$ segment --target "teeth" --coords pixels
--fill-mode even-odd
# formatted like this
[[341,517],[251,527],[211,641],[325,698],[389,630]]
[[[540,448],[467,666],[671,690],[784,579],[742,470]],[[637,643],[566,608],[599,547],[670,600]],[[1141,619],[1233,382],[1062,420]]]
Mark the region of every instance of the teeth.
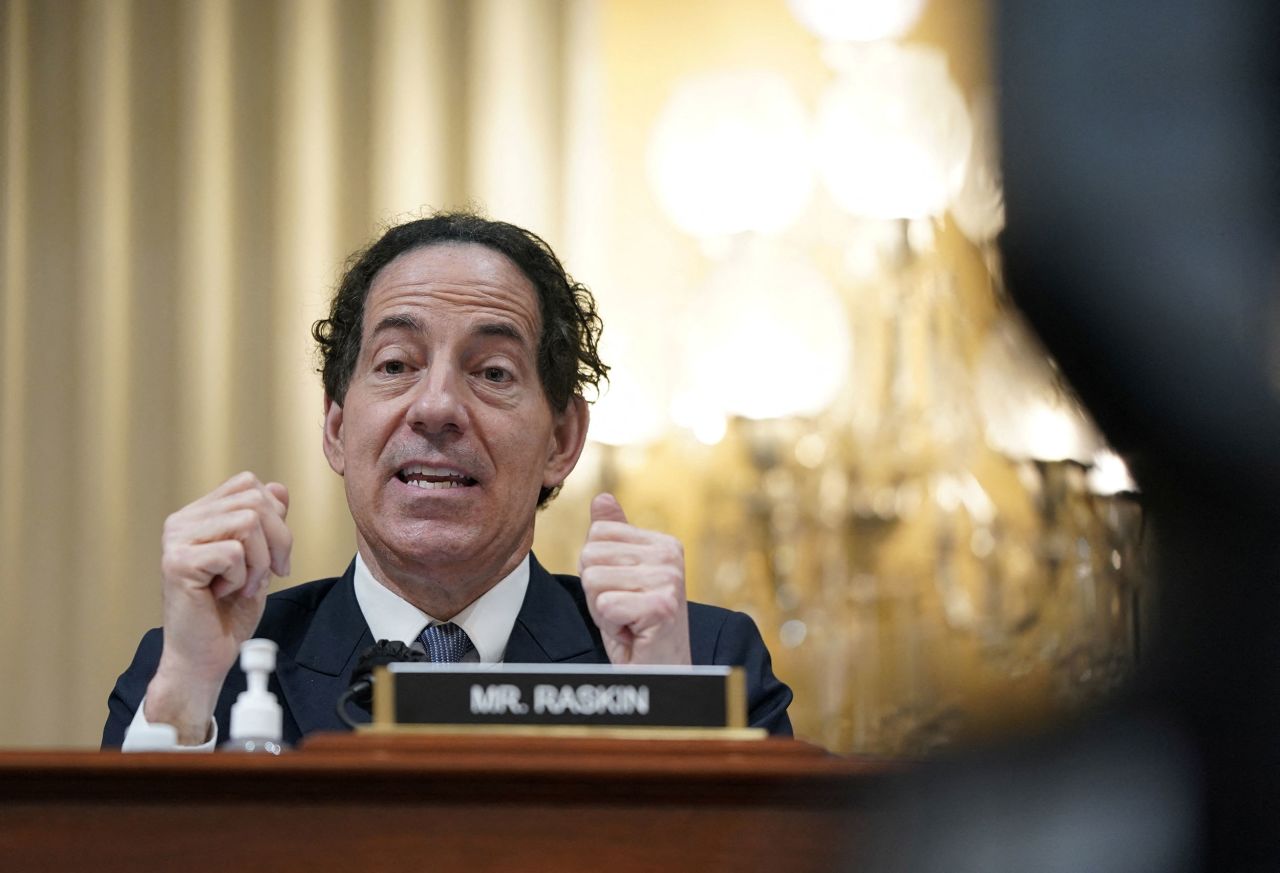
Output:
[[447,468],[434,468],[419,465],[405,468],[402,472],[402,475],[407,476],[418,475],[422,476],[464,478],[464,476],[456,470]]
[[405,468],[398,473],[398,478],[403,482],[425,490],[464,487],[475,484],[475,481],[456,469],[431,467],[423,465],[413,465]]

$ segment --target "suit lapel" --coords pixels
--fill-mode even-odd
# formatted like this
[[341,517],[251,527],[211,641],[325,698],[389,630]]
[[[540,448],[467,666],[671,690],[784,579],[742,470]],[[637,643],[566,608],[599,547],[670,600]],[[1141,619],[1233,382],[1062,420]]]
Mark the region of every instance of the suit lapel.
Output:
[[282,660],[277,675],[287,704],[302,736],[318,730],[346,730],[335,714],[338,697],[349,687],[351,673],[361,651],[374,643],[355,596],[353,585],[354,561],[339,582],[330,589],[317,606],[307,630],[291,662]]
[[513,628],[504,657],[505,663],[532,663],[571,662],[604,663],[607,659],[600,643],[598,631],[591,622],[584,603],[579,603],[567,588],[549,574],[530,554],[530,577],[525,599]]
[[[291,660],[282,654],[276,674],[286,705],[302,736],[317,731],[346,729],[335,713],[336,701],[349,686],[350,677],[360,652],[375,643],[353,592],[354,562],[317,605],[308,628]],[[530,554],[530,580],[526,595],[510,636],[504,658],[507,663],[548,663],[557,662],[608,663],[598,633],[579,597],[549,574]],[[352,706],[349,711],[359,720],[359,711]]]

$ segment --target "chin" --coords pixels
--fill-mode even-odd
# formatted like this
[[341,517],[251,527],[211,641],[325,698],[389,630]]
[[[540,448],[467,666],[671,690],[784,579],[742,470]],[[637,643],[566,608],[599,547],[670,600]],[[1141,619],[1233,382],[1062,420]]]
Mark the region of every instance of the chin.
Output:
[[458,564],[479,558],[492,540],[474,529],[460,529],[445,522],[433,522],[389,538],[384,541],[401,562],[409,566],[427,567]]

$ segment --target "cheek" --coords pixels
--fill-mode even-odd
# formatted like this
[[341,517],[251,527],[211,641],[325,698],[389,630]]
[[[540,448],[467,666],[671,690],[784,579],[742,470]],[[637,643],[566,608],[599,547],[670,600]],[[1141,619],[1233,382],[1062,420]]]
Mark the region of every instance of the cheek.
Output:
[[[354,468],[367,469],[376,467],[385,446],[387,434],[382,426],[382,421],[373,409],[362,409],[348,413],[345,437],[345,460],[349,471]],[[353,428],[352,422],[358,422]]]
[[499,464],[505,464],[512,473],[512,480],[521,482],[541,480],[546,459],[544,441],[530,433],[513,435],[504,439],[498,444],[491,444],[495,461]]

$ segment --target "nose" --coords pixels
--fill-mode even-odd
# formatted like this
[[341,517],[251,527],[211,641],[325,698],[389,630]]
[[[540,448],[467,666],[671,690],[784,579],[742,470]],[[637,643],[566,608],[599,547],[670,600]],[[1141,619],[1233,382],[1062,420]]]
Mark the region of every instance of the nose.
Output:
[[468,420],[468,414],[464,396],[465,388],[463,375],[456,369],[440,363],[425,369],[413,393],[407,415],[408,424],[416,431],[426,434],[460,433],[465,430]]

